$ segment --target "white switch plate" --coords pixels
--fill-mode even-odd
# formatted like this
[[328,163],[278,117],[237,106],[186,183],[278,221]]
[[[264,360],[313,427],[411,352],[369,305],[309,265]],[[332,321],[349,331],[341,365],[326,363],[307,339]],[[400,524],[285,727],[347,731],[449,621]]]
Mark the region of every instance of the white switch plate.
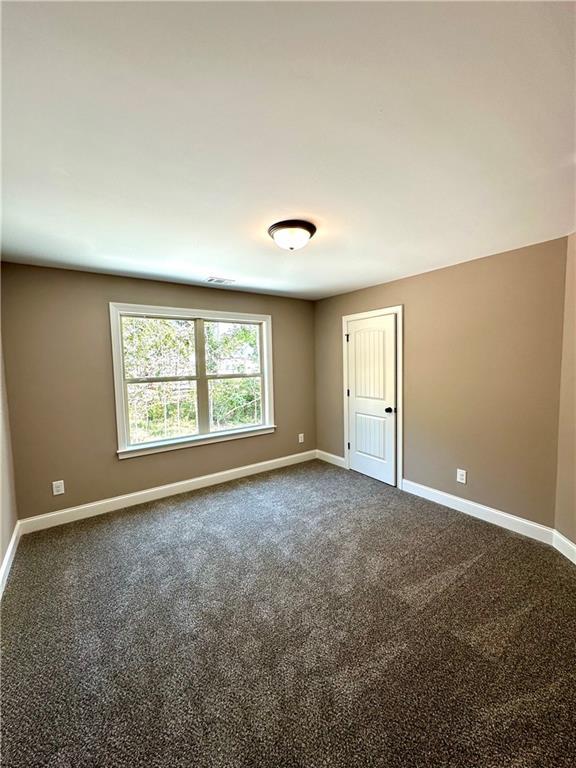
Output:
[[466,484],[467,482],[467,471],[463,469],[457,469],[457,474],[456,478],[458,483]]
[[298,442],[300,443],[304,443],[304,433],[299,433],[298,436]]
[[64,481],[62,480],[52,481],[52,487],[53,495],[60,495],[65,493],[65,488]]

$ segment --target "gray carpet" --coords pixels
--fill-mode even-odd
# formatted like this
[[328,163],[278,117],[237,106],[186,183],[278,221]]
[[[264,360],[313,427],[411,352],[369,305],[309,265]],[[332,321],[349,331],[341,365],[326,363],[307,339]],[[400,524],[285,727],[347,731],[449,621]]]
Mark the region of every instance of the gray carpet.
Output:
[[30,535],[22,538],[2,605],[2,767],[115,768],[236,768],[254,766],[315,768],[380,766],[384,768],[573,768],[576,764],[576,568],[552,549],[352,473],[316,461]]

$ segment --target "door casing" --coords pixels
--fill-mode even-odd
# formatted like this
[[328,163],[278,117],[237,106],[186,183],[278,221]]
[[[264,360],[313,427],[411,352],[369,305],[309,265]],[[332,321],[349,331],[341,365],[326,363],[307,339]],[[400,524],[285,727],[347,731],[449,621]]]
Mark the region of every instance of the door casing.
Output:
[[348,330],[348,322],[373,317],[392,314],[396,315],[396,415],[396,487],[402,490],[403,468],[403,304],[390,307],[359,313],[342,316],[343,384],[344,431],[344,447],[345,467],[350,470],[350,452],[348,448],[349,436],[349,400],[347,393],[349,386],[348,359],[348,344],[346,337]]

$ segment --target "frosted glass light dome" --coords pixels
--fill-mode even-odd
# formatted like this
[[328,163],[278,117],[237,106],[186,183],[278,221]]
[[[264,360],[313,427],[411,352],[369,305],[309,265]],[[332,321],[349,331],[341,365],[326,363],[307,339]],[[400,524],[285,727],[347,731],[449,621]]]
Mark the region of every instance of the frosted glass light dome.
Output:
[[272,225],[268,230],[268,234],[272,237],[277,245],[282,248],[288,250],[296,250],[305,246],[309,241],[316,231],[315,225],[309,222],[302,220],[286,220]]

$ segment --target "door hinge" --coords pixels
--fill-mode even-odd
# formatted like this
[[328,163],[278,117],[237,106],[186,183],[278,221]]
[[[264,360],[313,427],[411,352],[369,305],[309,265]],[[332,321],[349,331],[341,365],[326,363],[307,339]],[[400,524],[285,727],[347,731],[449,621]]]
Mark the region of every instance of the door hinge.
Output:
[[347,389],[347,396],[350,397],[350,389]]
[[348,450],[350,450],[351,446],[350,442],[347,443]]
[[348,333],[345,334],[346,342],[349,342],[349,338],[350,334]]

